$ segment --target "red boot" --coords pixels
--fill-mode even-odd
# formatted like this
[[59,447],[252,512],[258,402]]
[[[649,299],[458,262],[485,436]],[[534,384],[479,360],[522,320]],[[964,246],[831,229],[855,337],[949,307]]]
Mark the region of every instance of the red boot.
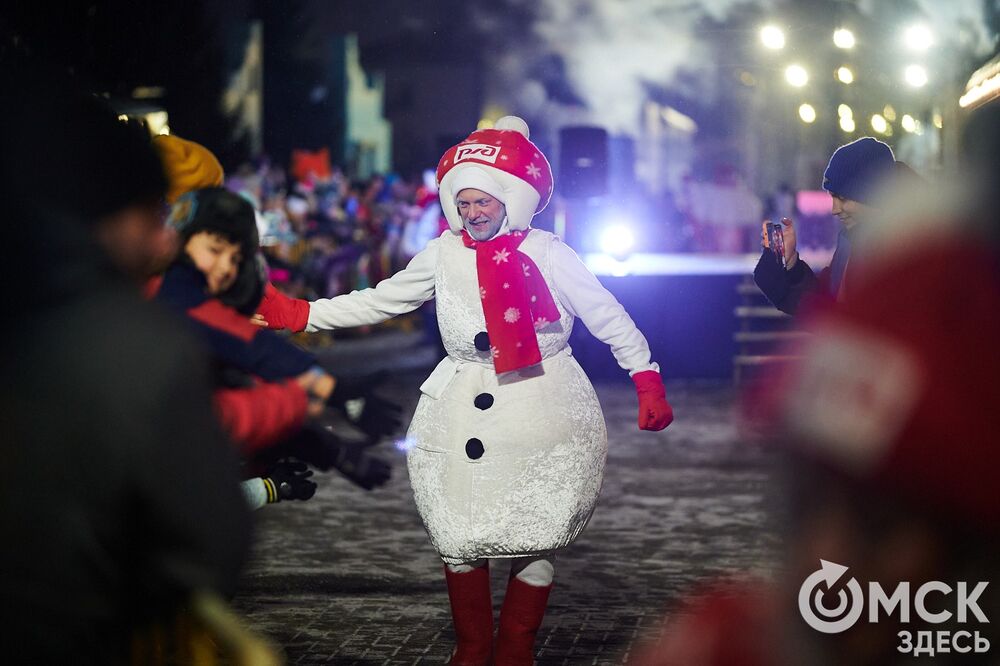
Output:
[[531,666],[534,661],[534,644],[536,635],[544,615],[552,585],[540,587],[530,585],[512,576],[509,581],[501,611],[494,660],[495,666]]
[[456,637],[456,648],[449,662],[450,666],[485,666],[490,663],[493,638],[493,612],[490,585],[489,569],[488,564],[465,573],[455,573],[445,567],[446,578]]

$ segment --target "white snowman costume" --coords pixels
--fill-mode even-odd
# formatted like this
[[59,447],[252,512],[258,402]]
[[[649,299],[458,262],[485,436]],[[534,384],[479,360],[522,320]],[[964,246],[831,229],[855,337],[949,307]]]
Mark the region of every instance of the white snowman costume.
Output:
[[[508,173],[490,175],[503,183],[508,216],[497,236],[523,229],[526,236],[519,248],[540,270],[561,317],[536,331],[542,363],[497,376],[488,342],[474,250],[464,245],[451,184],[465,163],[446,170],[441,180],[441,200],[452,227],[415,256],[405,269],[369,289],[311,303],[308,331],[370,325],[413,310],[432,297],[437,299],[438,324],[447,354],[421,387],[421,395],[407,435],[409,473],[418,510],[435,548],[448,565],[488,558],[515,558],[550,552],[568,545],[580,534],[592,514],[600,492],[607,451],[607,431],[595,391],[567,345],[575,318],[580,316],[593,335],[610,345],[619,364],[631,373],[659,369],[650,359],[648,344],[625,311],[570,248],[549,232],[527,228],[531,216],[545,204],[532,184]],[[526,127],[499,131],[527,134]],[[463,145],[476,141],[477,131]],[[517,200],[527,193],[528,203]]]

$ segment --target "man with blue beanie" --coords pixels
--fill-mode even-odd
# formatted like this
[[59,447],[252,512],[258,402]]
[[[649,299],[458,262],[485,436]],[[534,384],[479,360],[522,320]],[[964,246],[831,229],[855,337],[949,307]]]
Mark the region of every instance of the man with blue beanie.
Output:
[[842,227],[838,235],[836,249],[830,265],[817,276],[796,251],[796,232],[791,220],[786,220],[782,232],[784,243],[784,267],[770,248],[764,233],[764,251],[754,271],[755,282],[768,299],[780,310],[789,314],[797,313],[804,296],[818,292],[840,301],[844,296],[846,270],[850,259],[852,242],[856,240],[858,223],[871,216],[876,194],[887,178],[896,171],[898,163],[888,145],[871,137],[865,137],[840,147],[832,155],[824,173],[823,188],[832,195],[832,213],[840,220]]

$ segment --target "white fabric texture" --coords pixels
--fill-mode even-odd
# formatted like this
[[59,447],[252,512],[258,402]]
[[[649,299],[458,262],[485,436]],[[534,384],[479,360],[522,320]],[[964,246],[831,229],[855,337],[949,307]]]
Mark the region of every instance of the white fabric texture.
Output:
[[267,492],[262,478],[252,478],[241,482],[240,487],[244,497],[249,507],[253,510],[261,508],[267,504]]
[[447,569],[454,573],[458,573],[461,574],[470,572],[475,569],[485,567],[490,562],[486,559],[480,559],[470,562],[464,563],[448,564],[446,565]]
[[[631,372],[658,368],[651,363],[647,342],[620,305],[571,250],[546,231],[531,230],[520,247],[541,270],[561,316],[536,332],[543,363],[497,377],[489,353],[476,350],[474,337],[486,329],[476,268],[476,253],[463,245],[460,236],[446,232],[412,260],[406,269],[370,289],[312,303],[308,330],[374,323],[413,309],[435,295],[442,339],[448,354],[424,385],[407,437],[412,446],[407,459],[416,505],[435,548],[446,563],[461,564],[484,558],[513,558],[541,555],[570,544],[585,527],[597,503],[606,459],[607,433],[597,395],[567,345],[575,314],[579,314],[593,334],[610,345],[620,365]],[[477,439],[484,453],[475,460],[468,455],[467,445]],[[493,402],[488,408],[476,407],[475,399],[488,393]]]
[[[510,559],[511,573],[520,580],[532,586],[543,587],[550,585],[554,578],[554,568],[553,564],[555,557],[552,553],[544,556],[517,558]],[[488,563],[488,559],[480,559],[473,562],[457,564],[447,564],[447,568],[454,573],[467,573],[477,568],[485,567]]]
[[505,199],[505,195],[502,185],[493,178],[483,169],[473,165],[462,168],[456,167],[457,172],[455,177],[451,180],[450,187],[453,199],[457,204],[457,198],[462,190],[470,188],[476,189],[486,193],[503,203]]
[[375,287],[342,295],[329,299],[321,299],[310,303],[310,311],[306,331],[311,332],[359,326],[378,323],[398,315],[412,311],[434,296],[434,277],[437,260],[437,246],[444,236],[431,240],[425,249],[414,256],[405,269],[382,281]]
[[529,558],[519,558],[512,561],[511,570],[515,577],[530,585],[538,587],[544,587],[552,584],[554,577],[554,567],[553,563],[554,555],[545,557]]

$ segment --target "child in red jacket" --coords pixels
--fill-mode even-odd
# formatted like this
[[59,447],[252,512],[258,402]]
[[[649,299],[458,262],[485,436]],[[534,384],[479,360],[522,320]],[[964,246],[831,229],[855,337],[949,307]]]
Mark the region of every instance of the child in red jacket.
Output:
[[[321,410],[326,405],[342,406],[345,400],[355,397],[350,382],[337,382],[318,366],[313,356],[271,332],[262,330],[248,322],[247,313],[253,312],[260,300],[264,282],[257,257],[257,234],[252,207],[244,199],[221,188],[208,188],[187,193],[173,206],[169,223],[178,231],[181,247],[175,260],[165,273],[156,299],[188,318],[209,349],[217,372],[218,391],[229,391],[256,384],[259,378],[267,382],[297,382]],[[318,446],[322,429],[309,429],[294,436],[293,456],[308,448],[310,461],[322,468],[336,466],[343,471],[346,461],[339,458],[353,453],[345,446]],[[350,479],[363,486],[378,485],[388,477],[388,467],[379,461],[366,457],[351,464]],[[290,475],[285,493],[265,493],[268,501],[284,498],[309,499],[315,486],[302,475]],[[381,429],[372,436],[386,434],[398,426],[398,406],[369,399],[365,410],[381,409],[376,423]],[[284,436],[296,434],[294,428]]]

